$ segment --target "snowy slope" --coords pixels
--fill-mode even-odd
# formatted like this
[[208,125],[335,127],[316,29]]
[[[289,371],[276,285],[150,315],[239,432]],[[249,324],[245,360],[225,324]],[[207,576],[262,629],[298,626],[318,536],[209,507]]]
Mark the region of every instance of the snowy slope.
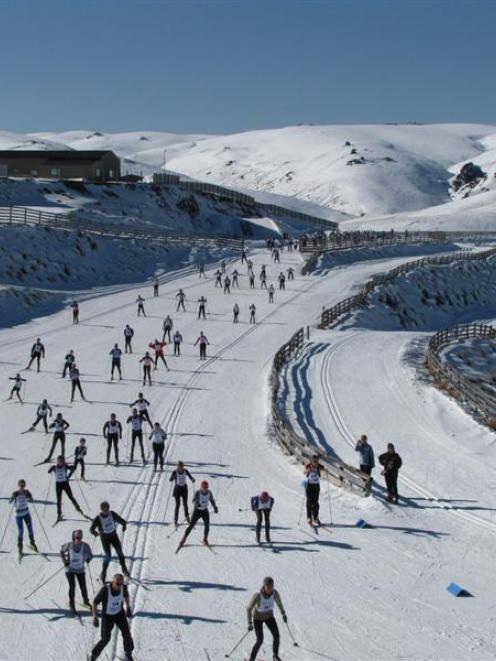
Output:
[[[301,126],[250,132],[212,138],[203,141],[187,153],[168,162],[169,168],[203,180],[293,196],[356,215],[362,214],[375,215],[424,208],[447,200],[451,165],[476,156],[486,147],[479,141],[495,131],[494,126],[463,124],[438,125],[364,126]],[[365,163],[347,166],[348,161],[364,157]]]
[[[139,661],[220,661],[246,630],[245,605],[265,574],[273,574],[300,647],[292,647],[287,630],[281,623],[281,657],[287,661],[423,659],[491,659],[495,654],[492,605],[496,582],[492,568],[493,529],[483,521],[491,512],[458,517],[409,483],[402,485],[409,507],[391,509],[379,497],[360,499],[324,485],[321,498],[322,518],[329,522],[331,506],[334,528],[316,535],[297,523],[302,500],[300,467],[294,465],[267,437],[267,377],[274,352],[298,326],[312,320],[323,301],[339,300],[373,273],[392,266],[390,259],[356,264],[331,274],[298,278],[269,305],[265,291],[249,291],[243,266],[240,289],[229,296],[214,288],[213,281],[191,276],[162,286],[159,298],[146,300],[147,318],[137,319],[134,300],[143,287],[132,287],[83,302],[80,326],[72,326],[67,310],[0,333],[0,382],[7,397],[11,374],[23,367],[33,338],[41,336],[48,350],[42,373],[22,372],[27,379],[26,404],[2,403],[4,430],[0,472],[5,498],[22,475],[38,500],[37,509],[51,539],[50,563],[38,556],[27,556],[19,566],[10,551],[16,546],[13,520],[9,520],[0,562],[2,635],[0,639],[0,659],[82,660],[98,636],[86,616],[82,624],[64,617],[68,586],[60,574],[25,603],[23,597],[58,568],[57,550],[76,526],[88,531],[68,502],[63,505],[68,520],[51,529],[56,510],[45,466],[32,466],[46,455],[48,441],[41,432],[19,435],[32,422],[36,404],[45,396],[70,421],[69,454],[82,434],[88,439],[88,484],[73,480],[74,495],[93,514],[104,497],[130,521],[123,545],[133,575],[147,586],[130,585],[135,616],[131,622]],[[220,513],[212,516],[211,540],[214,552],[200,547],[201,530],[195,529],[186,548],[174,556],[179,535],[170,528],[172,505],[167,475],[154,477],[150,466],[105,466],[101,427],[112,410],[122,421],[141,386],[137,362],[148,342],[159,333],[163,316],[170,311],[185,339],[181,358],[167,358],[172,371],[154,373],[154,385],[145,389],[153,415],[169,432],[168,461],[186,460],[196,479],[209,479]],[[374,439],[413,435],[419,420],[412,414],[387,419],[389,429],[374,426],[386,418],[383,398],[369,407],[366,391],[354,390],[344,417],[354,434],[373,425]],[[445,498],[462,498],[457,507],[491,507],[485,497],[491,483],[486,474],[494,464],[494,448],[488,457],[472,457],[461,494],[452,484]],[[249,506],[249,497],[267,487],[276,499],[272,520],[274,549],[260,549],[255,545],[252,513],[238,511]],[[59,378],[62,358],[68,348],[74,348],[82,371],[82,382],[90,403],[68,403],[67,383]],[[122,338],[122,327],[128,321],[135,327],[135,354],[124,358],[124,381],[109,383],[109,348]],[[449,450],[444,435],[439,442],[432,433],[420,452],[406,453],[405,476],[421,472],[432,446],[438,455]],[[371,384],[364,341],[355,344],[352,374],[363,375],[364,387]],[[477,598],[457,601],[444,589],[450,580],[458,580]],[[473,504],[464,492],[469,480],[487,482],[483,501]],[[193,343],[202,329],[210,339],[209,359],[201,364]],[[270,281],[279,273],[264,250],[253,254],[256,271],[266,262]],[[174,313],[175,294],[179,285],[187,292],[187,313]],[[203,293],[208,299],[209,319],[196,320],[196,299]],[[333,389],[353,383],[349,372],[339,364]],[[240,661],[250,652],[253,633],[230,658]],[[439,413],[452,423],[453,411],[444,397],[439,397]],[[99,540],[95,540],[92,574],[95,579],[101,563]],[[256,302],[259,324],[247,325],[248,304]],[[231,308],[236,299],[241,306],[241,324],[231,324]],[[376,528],[362,531],[353,525],[359,516],[369,519]],[[299,256],[283,254],[282,268],[300,265]],[[122,655],[120,641],[107,647],[108,658]],[[313,390],[319,409],[326,416],[321,387]],[[35,519],[39,547],[48,546]],[[9,505],[0,503],[2,522],[6,522]],[[267,640],[261,658],[271,658]],[[122,446],[130,451],[126,434]],[[482,450],[483,438],[474,449]]]

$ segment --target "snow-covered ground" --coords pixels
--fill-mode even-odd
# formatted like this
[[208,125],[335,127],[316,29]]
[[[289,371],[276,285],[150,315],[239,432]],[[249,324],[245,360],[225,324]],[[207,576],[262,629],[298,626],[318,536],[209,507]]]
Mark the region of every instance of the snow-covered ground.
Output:
[[[494,229],[496,201],[496,129],[494,125],[464,124],[437,124],[433,125],[392,125],[292,126],[279,129],[252,131],[223,136],[183,135],[155,132],[104,133],[93,130],[80,130],[58,133],[16,134],[0,131],[0,149],[113,149],[123,160],[123,170],[147,176],[163,168],[203,181],[229,186],[254,195],[258,200],[286,206],[344,223],[343,228],[408,229]],[[453,196],[452,181],[463,165],[471,161],[480,166],[488,176],[471,191],[462,190]]]
[[462,339],[451,342],[439,351],[441,362],[448,367],[456,370],[467,378],[484,382],[489,389],[496,395],[496,343],[494,339],[488,338],[472,338],[468,339]]
[[[64,617],[68,589],[61,573],[27,602],[22,598],[60,566],[57,551],[75,527],[89,528],[65,501],[66,521],[51,529],[56,513],[45,465],[34,467],[46,454],[49,440],[40,432],[21,435],[34,418],[37,403],[44,397],[69,421],[69,455],[82,434],[88,439],[87,484],[73,479],[73,490],[85,510],[94,515],[104,498],[130,522],[123,544],[132,572],[144,585],[130,585],[135,614],[131,624],[139,660],[220,661],[246,631],[245,605],[265,574],[273,574],[299,646],[294,648],[281,622],[283,660],[489,659],[495,657],[493,595],[496,588],[492,554],[496,521],[492,514],[491,474],[496,466],[496,456],[489,432],[480,428],[449,399],[416,381],[414,367],[400,359],[410,334],[350,331],[312,332],[312,343],[325,342],[329,360],[322,370],[309,360],[319,379],[303,398],[330,446],[348,461],[356,461],[349,441],[367,432],[377,450],[393,439],[405,461],[401,483],[404,506],[394,507],[385,504],[380,487],[372,498],[361,499],[324,484],[321,498],[322,520],[329,522],[332,508],[333,528],[315,535],[297,522],[302,503],[301,472],[269,439],[267,378],[275,350],[301,325],[311,323],[323,303],[336,303],[369,277],[410,259],[405,255],[363,262],[297,279],[269,305],[265,290],[248,290],[245,266],[235,265],[243,274],[239,291],[224,295],[212,282],[191,274],[162,285],[159,298],[146,298],[147,318],[136,318],[136,294],[147,294],[149,286],[120,286],[82,302],[79,326],[73,326],[67,310],[0,332],[0,382],[6,399],[11,382],[6,379],[25,366],[32,341],[40,335],[48,351],[42,373],[21,372],[28,379],[25,405],[2,402],[4,428],[0,474],[4,488],[1,520],[8,525],[0,561],[2,583],[0,659],[81,660],[98,637],[87,616],[79,621]],[[152,415],[169,431],[168,462],[183,459],[197,479],[208,479],[219,507],[210,535],[213,552],[199,546],[202,531],[195,529],[186,548],[174,556],[179,534],[172,531],[169,474],[154,476],[150,466],[104,466],[103,424],[113,410],[122,421],[141,386],[138,362],[149,342],[160,335],[162,319],[169,312],[185,339],[181,358],[167,357],[171,371],[160,368],[145,395],[151,402]],[[29,554],[19,566],[15,557],[15,527],[6,500],[20,477],[26,478],[51,541],[50,560]],[[266,487],[275,498],[273,549],[259,549],[255,543],[252,513],[238,511],[249,506],[249,497]],[[124,357],[124,381],[109,383],[109,352],[114,342],[121,342],[124,323],[133,324],[135,354]],[[69,347],[75,350],[88,403],[69,403],[68,384],[59,377],[64,356]],[[255,272],[265,262],[272,282],[280,270],[301,265],[299,254],[283,254],[281,267],[272,265],[266,251],[254,250]],[[201,363],[193,343],[202,329],[210,341],[207,360]],[[454,579],[476,597],[456,600],[444,589]],[[175,313],[175,295],[180,285],[187,294],[187,313]],[[202,293],[208,300],[208,320],[197,321],[196,301]],[[253,642],[252,634],[232,656],[235,661],[245,658]],[[96,577],[101,561],[99,540],[95,541],[92,574]],[[231,309],[236,300],[241,307],[240,325],[231,324]],[[248,325],[248,304],[257,303],[257,325]],[[361,531],[354,525],[361,516],[375,526]],[[107,660],[122,648],[119,641],[107,647]],[[35,518],[38,546],[48,548]],[[271,656],[267,640],[261,658]]]

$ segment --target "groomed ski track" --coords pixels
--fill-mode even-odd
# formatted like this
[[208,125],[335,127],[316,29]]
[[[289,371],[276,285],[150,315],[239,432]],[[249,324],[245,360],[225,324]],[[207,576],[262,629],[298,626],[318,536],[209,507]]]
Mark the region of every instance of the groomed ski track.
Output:
[[[87,484],[72,480],[73,492],[85,510],[94,515],[104,498],[130,522],[123,540],[132,576],[143,584],[130,584],[135,616],[131,622],[138,660],[221,660],[246,629],[245,604],[266,573],[274,575],[300,648],[294,648],[281,622],[282,659],[487,659],[496,651],[491,636],[478,618],[490,604],[481,596],[469,616],[445,591],[445,583],[457,579],[450,572],[460,554],[487,556],[485,531],[476,529],[477,538],[468,543],[474,525],[438,509],[394,509],[375,499],[359,499],[324,485],[321,497],[322,521],[329,521],[329,501],[336,527],[317,536],[297,521],[302,501],[301,468],[293,464],[267,437],[268,375],[273,354],[299,326],[313,322],[322,305],[339,301],[370,276],[409,259],[404,257],[360,263],[289,282],[285,293],[276,290],[275,305],[268,305],[266,290],[248,290],[245,266],[239,266],[241,288],[225,296],[210,277],[205,281],[192,274],[181,274],[181,280],[165,278],[158,299],[151,298],[151,286],[116,288],[115,293],[82,302],[80,326],[72,326],[68,311],[0,332],[0,384],[25,366],[32,341],[39,335],[48,350],[42,373],[22,372],[28,378],[26,404],[2,403],[3,439],[0,466],[5,499],[22,476],[37,499],[45,501],[48,483],[45,466],[32,467],[45,456],[49,445],[42,432],[19,436],[35,418],[36,405],[45,397],[71,424],[66,452],[69,457],[81,434],[88,440]],[[100,571],[101,548],[67,501],[62,504],[67,521],[50,530],[55,515],[53,483],[46,504],[36,505],[52,541],[51,564],[38,556],[27,557],[19,567],[15,558],[15,523],[11,520],[3,548],[14,552],[0,554],[2,585],[0,659],[83,659],[98,635],[83,614],[84,625],[62,616],[51,600],[66,606],[67,586],[62,573],[26,603],[22,597],[58,567],[58,549],[75,527],[82,527],[97,556],[91,566],[94,579]],[[168,471],[154,476],[152,466],[104,466],[103,424],[113,410],[123,424],[140,389],[151,402],[152,419],[160,421],[169,434]],[[173,555],[182,531],[171,534],[172,503],[168,473],[179,458],[184,460],[198,482],[207,478],[219,506],[219,515],[212,514],[210,539],[214,552],[201,547],[202,527],[195,528],[181,553]],[[185,339],[180,359],[167,355],[170,372],[161,367],[153,375],[159,383],[142,389],[137,366],[149,342],[161,336],[161,323],[168,312]],[[249,497],[266,487],[276,499],[273,515],[274,550],[256,547],[251,513],[237,511],[249,506]],[[69,404],[68,383],[59,378],[64,355],[69,348],[75,349],[88,401]],[[122,329],[127,322],[135,328],[134,355],[124,357],[124,381],[109,383],[110,349],[116,341],[122,346]],[[281,266],[273,265],[265,249],[253,252],[256,275],[262,262],[268,265],[269,282],[290,265],[301,267],[300,256],[283,252]],[[208,360],[201,362],[192,344],[203,329],[209,339]],[[495,580],[477,576],[476,566],[464,568],[475,592]],[[377,529],[361,532],[353,526],[357,517],[373,515]],[[180,285],[187,293],[187,313],[175,313],[175,295]],[[203,294],[208,298],[208,320],[198,322],[196,299]],[[122,656],[121,640],[115,637],[101,658]],[[135,297],[142,292],[148,317],[136,319]],[[231,659],[244,659],[254,640],[251,635]],[[241,307],[240,326],[232,325],[231,308],[236,300]],[[248,325],[248,304],[257,304],[257,325]],[[45,551],[46,543],[35,518],[38,545]],[[10,506],[4,501],[1,508],[4,522]],[[270,647],[265,644],[260,656],[270,658]],[[122,459],[127,460],[129,451],[121,444]]]

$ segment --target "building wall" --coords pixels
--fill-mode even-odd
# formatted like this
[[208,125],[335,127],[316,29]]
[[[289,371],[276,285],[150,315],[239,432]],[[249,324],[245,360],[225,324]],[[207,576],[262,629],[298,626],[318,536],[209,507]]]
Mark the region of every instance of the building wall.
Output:
[[42,157],[24,158],[17,158],[13,155],[7,158],[2,157],[0,161],[0,173],[3,166],[7,166],[9,176],[30,176],[42,178],[81,178],[96,181],[118,180],[120,176],[120,161],[116,156],[106,155],[102,158],[94,161],[72,159],[68,160],[62,159],[47,159]]

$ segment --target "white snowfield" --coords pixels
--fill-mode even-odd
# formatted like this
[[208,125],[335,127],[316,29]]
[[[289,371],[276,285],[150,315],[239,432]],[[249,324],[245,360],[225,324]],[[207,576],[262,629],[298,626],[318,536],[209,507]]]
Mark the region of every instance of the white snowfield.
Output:
[[[123,159],[123,170],[147,176],[163,168],[200,180],[243,190],[261,200],[295,208],[343,223],[343,228],[408,229],[494,229],[496,182],[496,127],[492,125],[454,123],[426,125],[379,125],[295,126],[218,136],[153,132],[108,133],[92,130],[80,130],[58,133],[17,134],[0,131],[0,149],[112,149]],[[488,174],[464,200],[465,188],[453,196],[451,180],[469,160],[477,164]]]
[[[21,371],[27,380],[25,404],[1,403],[3,427],[0,471],[3,487],[0,521],[8,527],[0,558],[0,656],[1,660],[82,661],[99,636],[84,613],[81,621],[66,617],[67,585],[62,572],[26,602],[23,598],[60,566],[58,550],[76,528],[82,528],[96,556],[90,566],[94,583],[101,567],[101,544],[90,537],[88,525],[64,498],[65,521],[52,528],[56,512],[46,464],[34,466],[46,456],[50,440],[41,431],[20,435],[34,421],[37,404],[44,398],[69,421],[68,457],[82,435],[88,442],[87,483],[72,479],[73,492],[85,512],[95,516],[103,499],[129,522],[123,548],[133,577],[143,584],[130,583],[134,617],[131,621],[138,661],[221,661],[247,629],[245,606],[265,575],[272,575],[281,594],[298,647],[294,647],[278,613],[282,659],[295,661],[421,659],[494,659],[494,537],[496,522],[492,515],[491,478],[496,458],[487,433],[465,416],[454,403],[427,386],[413,382],[412,369],[399,361],[407,334],[398,333],[398,343],[385,345],[388,334],[330,333],[331,370],[323,370],[322,382],[304,393],[305,416],[314,415],[328,444],[350,461],[356,460],[348,443],[360,433],[368,433],[377,451],[389,440],[396,440],[405,462],[400,483],[403,506],[386,506],[381,489],[366,500],[322,484],[321,520],[334,526],[314,534],[304,521],[301,466],[294,464],[271,440],[268,425],[268,376],[274,353],[300,325],[313,323],[322,305],[336,303],[373,274],[410,259],[403,256],[361,263],[288,282],[286,292],[277,291],[272,306],[264,290],[248,290],[245,264],[233,263],[243,275],[230,296],[215,288],[211,271],[206,281],[192,274],[163,284],[159,298],[151,297],[151,285],[121,287],[82,303],[79,326],[72,326],[69,310],[0,332],[0,379],[5,400],[12,382],[7,379],[26,366],[32,342],[39,336],[48,350],[41,372]],[[154,477],[152,466],[128,465],[129,436],[121,442],[122,466],[106,466],[102,426],[113,411],[124,424],[130,404],[141,390],[151,402],[152,419],[159,421],[168,432],[167,471]],[[174,556],[182,530],[173,533],[169,473],[178,459],[184,460],[197,482],[207,478],[220,511],[211,515],[211,550],[201,547],[201,524],[190,535],[187,546]],[[51,550],[34,516],[37,543],[51,560],[29,553],[19,566],[16,557],[16,531],[7,500],[20,477],[25,478],[51,542]],[[181,358],[167,356],[170,372],[160,365],[152,387],[142,387],[138,363],[150,341],[161,337],[162,319],[169,312],[184,338]],[[248,510],[250,497],[265,489],[276,499],[272,516],[274,549],[256,546],[253,514]],[[123,345],[122,329],[127,322],[135,328],[134,355],[124,357],[124,381],[109,382],[110,350],[115,342]],[[88,402],[69,402],[68,383],[60,378],[64,355],[73,347]],[[281,270],[302,265],[298,254],[283,253],[281,266],[273,265],[265,249],[253,252],[256,275],[264,262],[271,282]],[[450,581],[458,582],[475,596],[471,599],[456,599],[445,590]],[[196,339],[202,329],[210,342],[207,361],[199,362]],[[102,659],[122,658],[122,641],[116,636],[105,650]],[[255,637],[251,633],[231,657],[236,661],[247,658]],[[197,300],[202,294],[208,299],[208,320],[197,320]],[[177,288],[185,290],[187,311],[175,313]],[[136,318],[135,298],[144,294],[147,317]],[[257,325],[248,325],[248,305],[257,305]],[[240,325],[233,325],[231,311],[235,301],[241,307]],[[270,634],[258,658],[271,659]],[[375,526],[361,531],[354,524],[362,517]],[[379,366],[369,358],[381,351]],[[322,337],[311,330],[314,343]],[[120,567],[113,561],[109,574]]]

